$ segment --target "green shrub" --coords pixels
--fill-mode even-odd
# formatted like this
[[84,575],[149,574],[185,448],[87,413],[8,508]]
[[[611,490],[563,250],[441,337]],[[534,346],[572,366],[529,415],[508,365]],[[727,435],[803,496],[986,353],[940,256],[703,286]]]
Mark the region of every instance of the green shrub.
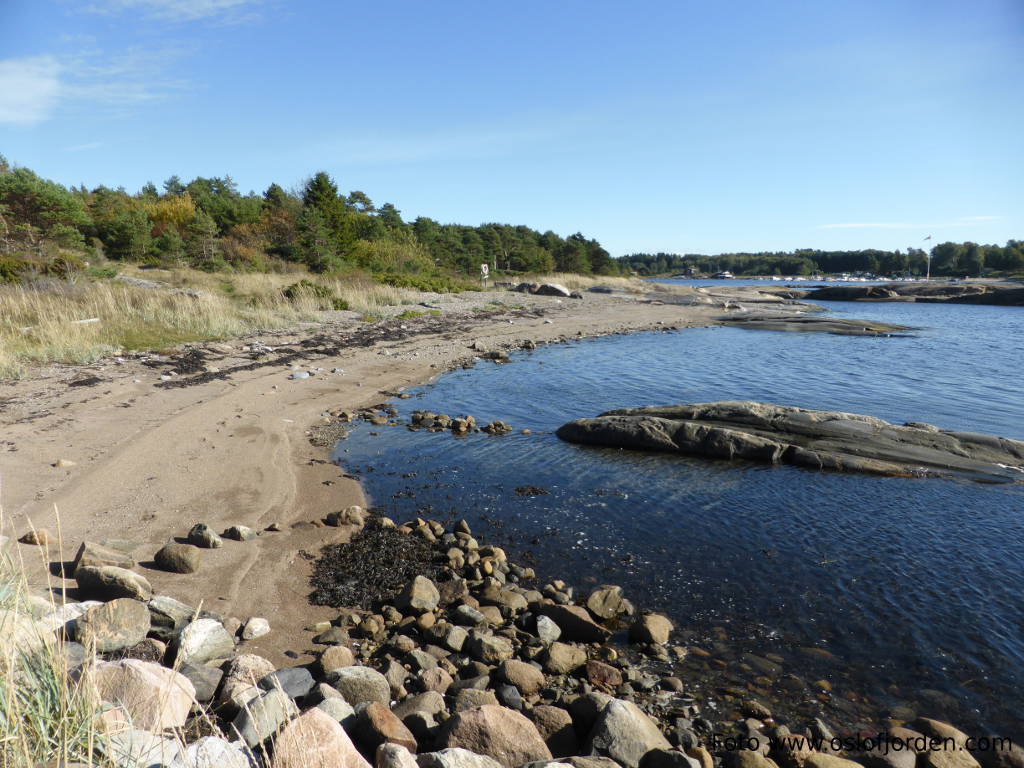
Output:
[[460,293],[466,291],[480,291],[483,289],[475,282],[468,279],[442,275],[420,275],[389,273],[382,273],[374,276],[379,282],[397,287],[437,293]]
[[112,279],[119,274],[119,270],[116,266],[106,265],[104,266],[91,266],[86,269],[86,274],[89,278],[96,279]]
[[0,256],[0,283],[16,283],[20,282],[22,272],[24,271],[26,264],[21,260],[11,256]]

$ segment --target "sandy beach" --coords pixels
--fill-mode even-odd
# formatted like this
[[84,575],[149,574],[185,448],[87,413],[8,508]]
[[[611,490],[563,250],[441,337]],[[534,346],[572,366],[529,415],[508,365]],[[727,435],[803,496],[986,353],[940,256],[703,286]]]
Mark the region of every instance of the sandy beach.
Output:
[[[303,626],[332,617],[336,610],[308,605],[310,563],[299,553],[348,539],[351,530],[321,526],[326,513],[365,502],[359,483],[329,461],[329,448],[311,443],[311,434],[326,412],[349,411],[384,401],[389,393],[426,381],[476,355],[473,348],[519,348],[527,339],[542,344],[566,339],[663,328],[708,325],[722,312],[720,306],[677,306],[640,297],[588,294],[581,301],[495,292],[437,299],[440,315],[380,321],[373,332],[355,317],[340,317],[299,329],[203,346],[206,373],[160,378],[177,365],[174,356],[105,361],[86,366],[55,366],[38,369],[22,380],[0,384],[0,486],[4,535],[16,540],[32,527],[48,529],[54,540],[45,551],[27,544],[12,544],[35,584],[74,591],[75,581],[60,579],[60,563],[71,561],[82,540],[128,539],[135,544],[134,555],[156,591],[228,616],[268,618],[274,631],[246,646],[276,663],[285,663],[285,652],[301,654],[312,647]],[[255,540],[205,551],[200,571],[192,575],[172,574],[156,568],[151,556],[169,539],[183,536],[198,521],[218,530],[240,523],[263,533]],[[248,349],[254,342],[274,348],[258,364]],[[289,379],[294,367],[317,372],[308,379]],[[479,308],[496,298],[511,306],[481,312]]]

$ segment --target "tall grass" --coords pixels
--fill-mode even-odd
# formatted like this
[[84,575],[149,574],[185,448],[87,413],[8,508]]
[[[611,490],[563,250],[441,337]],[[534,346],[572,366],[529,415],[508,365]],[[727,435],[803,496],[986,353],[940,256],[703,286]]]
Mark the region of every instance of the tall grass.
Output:
[[[181,343],[237,337],[257,329],[284,328],[301,321],[316,321],[333,305],[303,292],[287,299],[282,290],[297,281],[297,275],[214,275],[192,271],[157,274],[147,271],[138,276],[168,284],[151,288],[117,280],[101,282],[46,280],[19,286],[0,286],[0,379],[20,376],[28,363],[86,363],[127,350],[165,349]],[[319,280],[350,309],[367,314],[383,306],[416,302],[418,292],[365,281]]]
[[546,275],[532,276],[526,279],[532,282],[550,282],[559,283],[572,290],[584,291],[595,286],[607,286],[622,292],[637,294],[643,294],[659,291],[674,293],[679,292],[688,293],[693,292],[691,288],[684,286],[676,286],[668,284],[657,284],[633,277],[605,276],[591,276],[572,273],[551,273]]
[[[98,767],[108,765],[94,756],[100,734],[96,717],[101,706],[88,674],[73,675],[61,638],[54,640],[51,626],[30,626],[36,617],[29,602],[24,566],[0,551],[0,633],[8,633],[8,641],[1,643],[0,664],[0,766],[7,768],[30,768],[50,761],[79,762]],[[15,640],[11,638],[17,625],[21,628]]]

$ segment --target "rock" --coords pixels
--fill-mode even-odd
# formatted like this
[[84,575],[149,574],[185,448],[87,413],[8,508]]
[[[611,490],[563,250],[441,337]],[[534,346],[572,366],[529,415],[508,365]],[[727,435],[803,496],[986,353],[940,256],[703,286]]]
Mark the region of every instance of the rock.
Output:
[[142,576],[126,569],[114,566],[84,566],[77,569],[75,575],[82,596],[102,600],[111,600],[119,598],[131,598],[147,602],[152,596],[152,588],[149,582]]
[[542,606],[541,610],[543,614],[554,621],[561,631],[561,637],[567,640],[589,643],[606,641],[611,635],[610,631],[594,622],[587,610],[579,606],[569,605],[550,604]]
[[171,764],[180,756],[181,747],[177,739],[158,735],[142,729],[129,729],[106,734],[104,738],[98,739],[96,745],[112,764],[118,768],[152,768]]
[[363,702],[377,702],[387,705],[390,700],[390,686],[387,680],[381,673],[367,667],[352,666],[334,670],[328,675],[328,680],[347,702],[354,707]]
[[[929,750],[919,756],[917,764],[921,768],[980,768],[980,764],[970,752],[958,749],[947,749]],[[842,767],[837,764],[829,765],[818,764],[811,768],[852,768],[848,765]],[[844,761],[848,764],[852,761]],[[804,765],[809,765],[810,761]]]
[[268,660],[258,655],[245,653],[237,656],[230,661],[226,668],[223,685],[217,698],[218,703],[230,711],[237,711],[244,704],[261,694],[261,690],[257,686],[257,682],[275,671],[275,666]]
[[134,646],[146,637],[150,629],[150,613],[145,603],[131,598],[119,598],[106,603],[90,608],[74,622],[74,640],[100,653],[107,653]]
[[1024,748],[1012,743],[1006,743],[973,754],[985,768],[1024,768]]
[[437,669],[425,670],[419,674],[419,678],[425,691],[435,691],[439,693],[444,694],[453,683],[453,679],[447,671],[438,667]]
[[326,698],[316,706],[338,722],[344,725],[350,722],[354,722],[355,714],[355,709],[339,696],[336,698]]
[[79,566],[92,566],[96,567],[113,566],[128,569],[133,568],[136,564],[131,555],[113,548],[103,546],[93,542],[85,541],[80,546],[74,559],[71,571],[72,575],[76,574]]
[[418,749],[415,737],[396,715],[389,710],[386,704],[371,702],[357,714],[352,730],[355,739],[365,753],[374,754],[381,745],[387,743],[400,745],[413,753]]
[[250,768],[254,763],[249,752],[238,742],[229,742],[222,738],[214,736],[205,736],[188,745],[184,752],[170,762],[167,768]]
[[[773,756],[783,768],[802,768],[807,759],[814,753],[810,740],[799,734],[789,734],[784,737],[774,739],[772,744]],[[904,768],[913,768],[914,754],[903,752],[899,753],[893,752],[890,754],[909,754],[911,759],[911,765]]]
[[969,738],[967,734],[948,723],[925,717],[919,717],[911,723],[917,731],[926,736],[936,739],[948,739],[958,748],[964,748]]
[[812,410],[754,402],[724,402],[608,411],[594,419],[580,419],[561,426],[555,434],[570,442],[644,450],[667,451],[725,459],[736,458],[774,463],[784,463],[810,468],[909,477],[956,475],[978,480],[1024,481],[1024,474],[1014,468],[1024,464],[1024,442],[987,435],[949,431],[918,423],[899,426],[864,415]]
[[476,754],[469,750],[461,748],[447,748],[433,752],[417,755],[417,762],[420,768],[501,768],[502,764],[491,758],[484,755]]
[[170,639],[189,623],[197,617],[197,611],[193,608],[167,596],[154,596],[147,604],[150,614],[151,626],[158,631],[162,639]]
[[546,671],[556,675],[563,675],[568,674],[587,663],[587,654],[585,650],[577,646],[560,642],[553,642],[544,653],[544,667]]
[[329,647],[320,654],[319,661],[319,667],[325,676],[333,670],[354,665],[355,661],[353,652],[347,647],[343,645],[335,645]]
[[547,616],[541,615],[536,618],[536,634],[543,644],[548,645],[555,642],[561,638],[561,631],[556,623]]
[[191,544],[182,544],[174,542],[168,542],[154,555],[154,560],[160,568],[175,573],[193,573],[198,570],[200,564],[199,549]]
[[314,686],[314,679],[308,670],[302,667],[288,667],[279,669],[259,680],[258,685],[262,690],[269,690],[280,687],[291,699],[298,699],[306,695]]
[[571,298],[572,292],[564,286],[557,283],[544,283],[529,291],[536,295],[549,296],[553,296],[565,298]]
[[475,658],[487,664],[496,664],[504,660],[512,658],[514,650],[510,641],[502,637],[486,634],[478,630],[473,630],[470,634],[467,643],[469,653]]
[[223,537],[233,540],[240,541],[248,541],[256,538],[258,534],[249,527],[240,525],[236,525],[228,528],[223,532]]
[[375,757],[375,762],[376,768],[419,768],[414,756],[409,750],[397,744],[389,743],[383,743],[378,747]]
[[481,707],[487,705],[498,705],[499,703],[495,692],[489,689],[477,688],[465,688],[460,690],[455,694],[452,708],[454,712],[461,712]]
[[591,754],[607,756],[626,768],[638,768],[641,759],[650,751],[654,749],[670,750],[671,746],[654,722],[649,718],[633,703],[618,699],[612,699],[599,715],[584,747],[585,751]]
[[191,682],[194,687],[196,700],[201,703],[211,702],[220,684],[224,677],[224,673],[218,668],[202,665],[183,664],[179,666],[177,671]]
[[201,618],[193,621],[184,627],[175,642],[177,663],[203,664],[213,660],[230,658],[234,652],[234,643],[232,638],[220,622],[207,618]]
[[609,620],[621,613],[623,608],[623,591],[621,587],[610,585],[604,585],[594,589],[588,597],[586,607],[593,615],[600,619]]
[[579,744],[571,717],[565,709],[548,705],[537,705],[532,710],[530,714],[538,730],[552,754],[555,758],[571,756],[577,754],[579,750]]
[[408,697],[393,708],[394,714],[401,719],[414,712],[422,712],[434,716],[446,710],[444,697],[436,691],[427,691],[420,694]]
[[744,749],[726,752],[723,758],[723,768],[778,768],[777,764],[772,760],[768,758],[758,751]]
[[47,529],[40,528],[28,531],[19,538],[19,542],[25,544],[45,547],[49,545],[52,537]]
[[492,705],[487,705],[455,714],[443,725],[436,742],[440,748],[456,747],[493,758],[506,768],[514,768],[528,762],[551,759],[551,754],[535,725],[522,715],[504,707]]
[[640,763],[640,768],[701,768],[700,763],[696,760],[679,751],[670,749],[652,749],[642,756]]
[[47,623],[34,621],[32,617],[16,611],[0,608],[0,658],[9,658],[18,651],[33,651],[53,642],[53,632]]
[[610,691],[617,688],[623,684],[623,678],[622,674],[618,669],[598,660],[588,660],[586,663],[586,676],[588,681],[596,687],[602,690]]
[[673,626],[669,619],[659,614],[642,614],[630,625],[629,634],[630,642],[649,644],[663,645],[668,643]]
[[241,636],[243,640],[252,640],[267,635],[270,631],[270,627],[269,623],[266,619],[257,617],[251,617],[244,624],[241,631]]
[[159,664],[135,659],[125,659],[114,662],[99,662],[92,671],[92,676],[99,698],[123,708],[128,713],[132,725],[138,729],[158,732],[168,728],[183,727],[195,698],[195,688],[186,677]]
[[270,768],[370,768],[369,764],[358,751],[341,725],[320,709],[315,708],[308,711],[288,724],[275,741],[273,758]]
[[[254,748],[271,736],[289,719],[298,714],[298,710],[290,698],[283,691],[272,689],[245,703],[231,725],[248,747]],[[320,713],[327,720],[331,720],[325,714]],[[332,720],[333,725],[339,725]]]
[[522,695],[529,696],[537,692],[544,687],[546,681],[542,672],[530,664],[514,659],[509,659],[502,662],[496,672],[498,678],[516,687]]
[[189,544],[200,548],[209,549],[220,548],[223,544],[222,538],[207,525],[203,523],[196,523],[189,531],[187,535],[187,540]]
[[804,768],[860,768],[860,764],[854,761],[846,759],[834,755],[818,752],[814,752],[804,762]]

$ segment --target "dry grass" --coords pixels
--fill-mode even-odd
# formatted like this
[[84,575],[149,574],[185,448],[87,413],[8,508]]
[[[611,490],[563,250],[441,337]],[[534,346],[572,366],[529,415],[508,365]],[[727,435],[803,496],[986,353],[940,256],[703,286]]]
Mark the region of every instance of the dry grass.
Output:
[[[334,302],[304,293],[290,299],[283,296],[284,289],[298,281],[303,275],[211,274],[189,270],[174,271],[125,269],[120,276],[158,282],[158,287],[147,287],[120,280],[105,280],[101,282],[46,280],[23,286],[0,286],[0,379],[21,376],[28,364],[49,362],[86,363],[128,350],[165,349],[182,343],[236,337],[258,329],[284,328],[301,321],[318,321]],[[419,302],[418,292],[379,284],[366,279],[316,281],[355,312],[370,314],[384,306]],[[194,296],[179,289],[197,292]]]
[[607,286],[619,291],[634,294],[645,294],[657,291],[672,293],[691,293],[693,289],[686,286],[677,286],[662,284],[656,284],[636,277],[589,276],[571,273],[552,273],[544,275],[532,276],[525,278],[532,282],[553,282],[562,284],[571,290],[585,291],[593,286]]

